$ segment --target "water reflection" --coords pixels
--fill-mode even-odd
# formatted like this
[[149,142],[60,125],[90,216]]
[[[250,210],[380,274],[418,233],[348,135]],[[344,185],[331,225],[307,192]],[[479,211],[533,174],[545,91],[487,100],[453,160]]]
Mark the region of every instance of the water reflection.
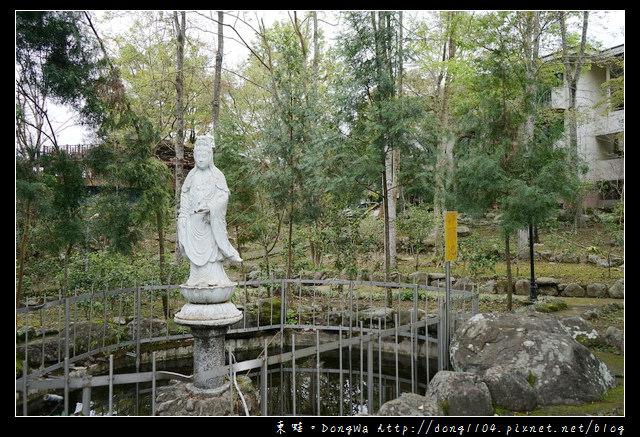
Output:
[[[316,357],[311,357],[296,361],[295,373],[289,362],[270,370],[268,377],[267,414],[276,416],[293,415],[305,415],[344,416],[375,413],[384,402],[397,398],[403,392],[425,393],[427,378],[427,365],[423,357],[412,367],[410,358],[403,356],[398,357],[398,376],[396,380],[396,367],[395,354],[375,352],[372,378],[367,373],[366,352],[361,364],[361,355],[359,349],[354,349],[350,355],[343,352],[341,369],[338,351],[323,353],[321,357],[320,368],[318,373]],[[432,374],[438,363],[433,361],[428,364]],[[260,375],[254,372],[251,377],[258,384]],[[412,368],[414,375],[413,383],[411,372]],[[292,395],[295,386],[295,397]],[[373,396],[370,402],[369,395]]]

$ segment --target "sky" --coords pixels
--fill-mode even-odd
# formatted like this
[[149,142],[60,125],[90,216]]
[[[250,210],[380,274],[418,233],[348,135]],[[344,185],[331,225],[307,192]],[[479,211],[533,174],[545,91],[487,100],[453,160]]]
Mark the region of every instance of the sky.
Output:
[[[602,42],[604,48],[616,46],[624,43],[625,10],[606,11],[600,10],[591,12],[588,28],[589,37]],[[49,110],[54,123],[59,126],[57,134],[59,144],[79,144],[90,141],[90,133],[77,124],[74,116],[67,108],[50,105]],[[246,16],[251,18],[255,24],[256,17],[263,17],[267,26],[276,19],[286,19],[288,11],[274,10],[251,10],[246,12]],[[237,42],[230,40],[225,43],[225,59],[234,64],[247,55],[248,51]],[[232,24],[228,20],[226,24]]]

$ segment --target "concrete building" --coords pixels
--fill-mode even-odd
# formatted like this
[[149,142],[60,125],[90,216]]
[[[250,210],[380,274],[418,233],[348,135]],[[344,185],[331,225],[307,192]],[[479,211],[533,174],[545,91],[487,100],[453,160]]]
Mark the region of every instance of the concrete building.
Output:
[[[584,200],[584,207],[607,207],[621,199],[624,183],[624,102],[612,108],[606,101],[610,91],[602,86],[607,81],[624,75],[624,44],[600,52],[590,57],[579,80],[576,97],[578,145],[578,152],[588,165],[588,170],[584,181],[591,184],[587,195]],[[551,97],[551,103],[554,108],[561,110],[568,108],[568,95],[566,85],[554,90]]]

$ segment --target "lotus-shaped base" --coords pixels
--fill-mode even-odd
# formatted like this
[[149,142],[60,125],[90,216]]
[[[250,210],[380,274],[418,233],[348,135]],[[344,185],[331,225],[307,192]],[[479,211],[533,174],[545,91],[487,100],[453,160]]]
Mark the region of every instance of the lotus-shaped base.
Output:
[[189,286],[184,283],[181,287],[182,295],[189,301],[183,307],[175,316],[176,323],[187,325],[220,327],[230,325],[242,319],[242,314],[230,300],[235,290],[235,284],[229,284],[214,286]]
[[231,284],[212,286],[190,286],[185,284],[181,285],[181,290],[183,295],[187,300],[188,302],[196,304],[211,304],[227,302],[231,299],[235,289],[235,284],[231,283]]
[[238,310],[233,303],[229,302],[224,303],[210,304],[199,304],[187,303],[182,308],[174,317],[175,322],[179,324],[188,325],[219,327],[229,326],[241,320],[243,316],[241,311]]

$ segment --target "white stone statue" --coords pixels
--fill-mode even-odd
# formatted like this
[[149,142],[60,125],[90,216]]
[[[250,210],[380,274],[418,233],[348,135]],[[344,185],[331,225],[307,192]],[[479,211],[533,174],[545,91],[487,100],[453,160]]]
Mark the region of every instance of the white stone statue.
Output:
[[223,263],[226,259],[237,263],[242,262],[238,252],[229,242],[226,223],[226,215],[229,192],[225,177],[213,163],[213,138],[200,136],[196,140],[194,147],[195,167],[189,172],[182,186],[178,222],[178,236],[181,250],[190,263],[190,276],[185,286],[198,288],[226,286],[232,284],[224,271]]

